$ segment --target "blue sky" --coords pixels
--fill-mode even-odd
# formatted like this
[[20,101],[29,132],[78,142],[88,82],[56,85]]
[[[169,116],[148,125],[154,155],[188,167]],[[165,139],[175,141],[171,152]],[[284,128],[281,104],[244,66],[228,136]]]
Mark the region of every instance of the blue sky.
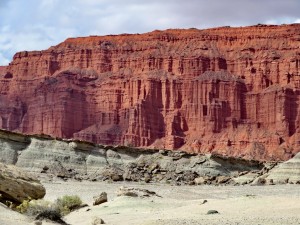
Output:
[[229,25],[230,26],[240,26],[253,25],[259,23],[275,24],[290,23],[300,23],[300,0],[294,0],[177,0],[0,0],[0,65],[5,65],[9,63],[16,52],[26,50],[41,50],[57,44],[69,37],[129,33],[142,33],[151,31],[157,29],[180,28],[204,28]]

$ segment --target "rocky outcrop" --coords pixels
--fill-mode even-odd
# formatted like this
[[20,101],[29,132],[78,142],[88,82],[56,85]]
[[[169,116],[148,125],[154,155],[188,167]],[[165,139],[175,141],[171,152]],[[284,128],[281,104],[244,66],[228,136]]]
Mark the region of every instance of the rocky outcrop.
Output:
[[9,201],[13,203],[21,204],[24,200],[33,199],[38,199],[43,198],[46,193],[45,189],[37,179],[18,168],[12,165],[5,165],[0,162],[0,188],[1,200],[2,202]]
[[64,138],[75,138],[103,144],[116,144],[157,148],[176,149],[200,153],[214,153],[231,156],[262,160],[284,160],[290,158],[300,150],[299,135],[299,107],[300,75],[299,71],[300,55],[299,49],[300,37],[300,24],[272,26],[261,25],[237,28],[224,27],[204,30],[195,29],[156,31],[144,34],[125,35],[78,38],[71,38],[60,44],[44,51],[24,52],[17,53],[0,78],[0,128],[31,134],[42,133]]
[[0,157],[3,163],[12,163],[21,168],[37,175],[43,179],[70,179],[98,181],[106,180],[113,181],[118,181],[155,182],[159,182],[177,184],[194,184],[195,179],[201,177],[205,180],[205,184],[221,184],[230,183],[231,177],[238,176],[241,172],[248,171],[258,171],[262,170],[264,166],[262,162],[256,161],[249,161],[244,159],[228,158],[214,155],[190,154],[181,151],[151,150],[140,149],[117,146],[106,146],[85,142],[73,140],[64,140],[52,138],[48,136],[23,135],[0,130],[0,142],[3,146],[0,149]]
[[[231,158],[227,158],[211,155],[192,155],[180,152],[161,151],[157,153],[149,155],[142,155],[133,162],[128,164],[125,168],[124,174],[123,176],[125,180],[130,181],[161,182],[183,184],[221,184],[230,183],[232,177],[236,177],[243,171],[255,171],[256,173],[263,168],[263,164],[257,162]],[[199,182],[199,178],[203,180],[203,183]]]
[[273,169],[271,170],[266,178],[266,181],[270,183],[279,184],[291,183],[294,184],[300,184],[300,154],[299,152],[296,156],[289,160],[278,165]]
[[[300,153],[288,161],[280,163],[272,162],[263,162],[238,158],[219,156],[221,155],[188,153],[181,151],[158,150],[131,148],[123,146],[107,146],[75,140],[59,139],[44,135],[26,135],[0,130],[0,158],[2,163],[13,164],[28,172],[33,173],[44,180],[62,179],[66,180],[69,179],[99,181],[124,181],[152,183],[167,183],[180,185],[184,184],[209,185],[224,185],[228,184],[241,185],[251,184],[252,185],[259,185],[285,183],[291,183],[296,184],[300,183],[300,178],[299,173],[300,169],[299,164]],[[8,172],[12,166],[6,166],[0,163],[0,172],[4,170],[6,174],[15,174],[9,176],[12,180],[15,177],[21,177],[16,187],[28,188],[19,197],[23,199],[27,190],[32,191],[33,187],[26,187],[28,180],[39,188],[43,187],[29,175],[25,175],[21,172]],[[4,173],[0,173],[0,192],[13,184],[2,177]],[[11,189],[7,189],[17,193],[18,188]],[[20,171],[14,168],[13,171]],[[31,198],[34,198],[30,191]]]

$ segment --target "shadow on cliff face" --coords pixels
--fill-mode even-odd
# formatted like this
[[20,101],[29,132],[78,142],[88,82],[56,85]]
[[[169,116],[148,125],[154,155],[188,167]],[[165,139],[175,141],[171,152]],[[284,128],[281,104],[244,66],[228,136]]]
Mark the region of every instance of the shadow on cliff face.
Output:
[[13,97],[2,95],[0,97],[0,128],[8,130],[14,130],[18,129],[20,124],[21,124],[23,119],[27,112],[27,107],[25,103],[23,103],[19,97]]
[[148,140],[146,145],[150,145],[157,139],[164,137],[166,132],[165,127],[166,127],[163,115],[162,114],[162,109],[164,108],[162,96],[162,85],[161,81],[153,79],[149,81],[149,88],[146,92],[144,99],[141,104],[139,115],[141,118],[141,123],[135,125],[138,126],[143,127],[148,135]]
[[288,122],[288,130],[289,136],[293,136],[298,128],[297,122],[299,122],[298,119],[298,111],[299,104],[298,104],[300,93],[300,91],[294,91],[290,89],[286,89],[285,93],[286,95],[284,107],[284,114],[286,118],[285,120]]
[[[253,135],[249,137],[240,135],[238,140],[224,140],[231,146],[241,146],[232,152],[248,153],[240,142],[252,143],[254,139],[265,145],[258,150],[271,152],[289,139],[290,144],[294,146],[298,138],[290,139],[298,133],[299,113],[299,91],[293,91],[278,103],[277,89],[267,97],[265,89],[277,85],[282,89],[287,84],[299,89],[298,71],[299,67],[298,41],[299,25],[283,25],[281,26],[260,26],[236,28],[225,27],[216,29],[200,30],[172,30],[153,32],[145,34],[78,38],[72,38],[45,51],[24,52],[16,53],[8,67],[0,67],[0,93],[6,100],[0,100],[0,122],[3,128],[30,133],[45,133],[61,137],[74,137],[98,142],[128,144],[139,146],[154,146],[156,141],[170,149],[187,146],[195,140],[203,146],[201,150],[208,152],[212,150],[218,151],[219,135],[228,136],[239,132],[239,128],[248,125],[255,130],[281,134],[280,138]],[[27,107],[12,106],[7,102],[18,95]],[[247,97],[239,84],[241,79],[247,84]],[[224,153],[228,146],[224,144],[220,149]],[[284,94],[278,89],[282,98]]]

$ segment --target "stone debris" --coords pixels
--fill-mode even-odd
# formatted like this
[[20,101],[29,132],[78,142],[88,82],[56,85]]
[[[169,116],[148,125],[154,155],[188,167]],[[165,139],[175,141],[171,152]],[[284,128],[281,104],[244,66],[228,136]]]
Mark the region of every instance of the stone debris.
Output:
[[153,191],[150,191],[146,189],[135,188],[123,187],[124,186],[120,187],[118,191],[117,192],[117,196],[121,196],[138,197],[144,198],[147,197],[154,197],[152,196],[158,197],[162,197],[158,195]]

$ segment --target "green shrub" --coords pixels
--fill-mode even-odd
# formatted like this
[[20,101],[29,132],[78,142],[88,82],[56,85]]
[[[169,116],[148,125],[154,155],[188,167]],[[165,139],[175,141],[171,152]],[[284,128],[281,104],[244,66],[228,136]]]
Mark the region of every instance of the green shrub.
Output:
[[56,201],[56,205],[59,209],[62,214],[62,215],[66,215],[72,211],[76,210],[77,209],[82,205],[82,201],[78,195],[70,196],[66,195],[62,197],[57,199]]

